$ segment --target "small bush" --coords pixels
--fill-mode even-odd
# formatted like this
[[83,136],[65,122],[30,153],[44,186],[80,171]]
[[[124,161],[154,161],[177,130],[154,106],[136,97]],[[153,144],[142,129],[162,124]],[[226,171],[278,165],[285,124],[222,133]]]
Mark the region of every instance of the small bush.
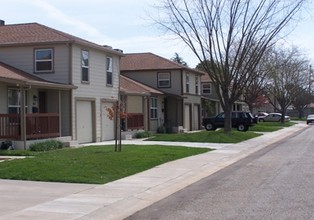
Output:
[[3,150],[7,150],[12,148],[12,142],[10,141],[5,141],[1,143],[0,149]]
[[165,126],[159,126],[157,129],[157,133],[159,133],[163,134],[167,132]]
[[55,140],[47,140],[49,141],[40,142],[31,144],[29,148],[31,152],[32,151],[48,151],[53,150],[60,149],[64,147],[64,144],[62,142]]
[[139,132],[135,134],[135,138],[146,138],[151,136],[151,133],[147,131],[143,131],[145,132]]

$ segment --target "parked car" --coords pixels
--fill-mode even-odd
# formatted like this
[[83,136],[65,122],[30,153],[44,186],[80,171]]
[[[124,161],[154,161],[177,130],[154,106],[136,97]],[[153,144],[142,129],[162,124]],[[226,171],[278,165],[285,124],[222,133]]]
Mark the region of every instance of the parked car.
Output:
[[314,114],[311,114],[307,116],[307,124],[314,123]]
[[[233,128],[237,128],[238,131],[247,131],[249,127],[254,125],[257,121],[255,120],[253,115],[249,112],[237,111],[239,112],[232,112],[232,126]],[[224,111],[216,116],[212,117],[205,118],[202,120],[202,124],[205,128],[207,130],[217,130],[215,129],[224,127],[225,117]]]
[[[262,118],[261,121],[266,122],[279,122],[281,119],[282,114],[280,113],[269,113],[266,117]],[[283,120],[287,121],[285,122],[290,121],[290,117],[288,116],[284,116],[285,119]]]
[[269,114],[265,112],[259,112],[254,116],[258,118],[256,119],[260,122],[264,120],[263,119]]

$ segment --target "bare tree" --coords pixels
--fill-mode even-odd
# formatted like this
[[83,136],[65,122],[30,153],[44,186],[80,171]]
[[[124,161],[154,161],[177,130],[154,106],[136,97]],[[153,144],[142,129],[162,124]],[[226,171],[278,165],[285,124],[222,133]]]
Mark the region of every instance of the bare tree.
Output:
[[308,84],[308,60],[304,58],[297,48],[287,49],[284,48],[280,49],[274,49],[272,53],[268,56],[267,75],[268,81],[266,86],[264,90],[270,102],[282,115],[281,121],[284,122],[284,118],[287,109],[293,102],[298,96],[300,92],[300,88],[307,88]]
[[298,111],[298,118],[301,119],[304,115],[304,110],[314,101],[314,97],[307,88],[301,87],[299,87],[297,94],[297,95],[293,101],[292,100],[292,104],[294,108],[294,109]]
[[194,0],[163,0],[159,8],[159,16],[155,21],[167,31],[173,34],[186,44],[200,61],[200,62],[208,60],[211,62],[203,62],[205,71],[207,72],[212,80],[220,102],[226,116],[224,129],[231,132],[231,112],[233,103],[238,100],[244,90],[244,88],[251,85],[254,78],[253,73],[265,51],[271,44],[278,40],[279,34],[287,25],[301,8],[305,0]]

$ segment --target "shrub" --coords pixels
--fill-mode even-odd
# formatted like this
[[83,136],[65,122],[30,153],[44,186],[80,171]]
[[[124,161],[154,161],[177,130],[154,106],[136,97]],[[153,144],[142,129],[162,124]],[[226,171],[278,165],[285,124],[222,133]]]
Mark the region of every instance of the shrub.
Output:
[[53,150],[60,149],[64,147],[64,144],[62,142],[55,140],[49,140],[47,141],[39,142],[31,144],[29,148],[32,151],[48,151]]
[[151,136],[151,133],[147,131],[143,131],[145,132],[139,132],[135,134],[135,138],[146,138]]
[[12,142],[10,141],[3,141],[1,144],[0,148],[1,150],[5,150],[12,149]]
[[166,133],[166,130],[165,126],[159,126],[157,129],[157,133]]

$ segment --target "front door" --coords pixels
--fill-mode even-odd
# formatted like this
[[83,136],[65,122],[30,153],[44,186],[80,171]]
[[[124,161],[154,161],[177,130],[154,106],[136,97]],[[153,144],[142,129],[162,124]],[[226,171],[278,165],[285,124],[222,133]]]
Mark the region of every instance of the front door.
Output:
[[38,96],[38,101],[39,113],[44,113],[48,112],[46,110],[46,92],[42,91],[39,91]]

